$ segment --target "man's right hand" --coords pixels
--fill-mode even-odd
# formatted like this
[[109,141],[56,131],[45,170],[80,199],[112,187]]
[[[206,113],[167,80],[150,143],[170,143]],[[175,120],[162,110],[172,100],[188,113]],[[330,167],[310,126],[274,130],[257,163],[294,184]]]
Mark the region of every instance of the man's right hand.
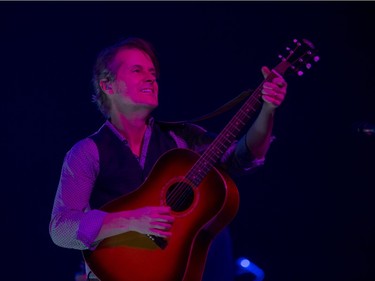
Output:
[[96,239],[96,241],[130,231],[136,231],[143,234],[147,234],[167,238],[172,235],[171,229],[175,218],[172,216],[170,207],[166,206],[150,206],[133,210],[129,210],[118,212],[108,213],[105,218],[101,229]]
[[172,235],[171,231],[172,225],[174,221],[174,217],[171,215],[171,211],[170,207],[166,207],[146,207],[134,210],[124,212],[124,215],[130,220],[129,229],[135,231],[145,234],[149,234],[167,238]]

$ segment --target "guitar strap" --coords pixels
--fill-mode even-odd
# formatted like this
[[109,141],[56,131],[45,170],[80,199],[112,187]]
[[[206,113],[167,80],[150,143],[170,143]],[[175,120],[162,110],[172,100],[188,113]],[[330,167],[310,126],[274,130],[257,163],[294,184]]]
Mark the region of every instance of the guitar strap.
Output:
[[215,110],[214,111],[199,117],[188,120],[180,121],[161,121],[161,123],[173,125],[187,123],[195,123],[210,119],[230,110],[231,109],[242,101],[250,96],[253,92],[254,91],[250,89],[244,91],[236,97]]

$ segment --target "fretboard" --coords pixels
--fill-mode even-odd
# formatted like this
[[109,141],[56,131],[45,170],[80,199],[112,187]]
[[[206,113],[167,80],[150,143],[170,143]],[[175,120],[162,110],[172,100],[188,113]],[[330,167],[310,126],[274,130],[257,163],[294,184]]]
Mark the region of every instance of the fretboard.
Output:
[[241,131],[258,110],[262,104],[261,96],[262,96],[261,92],[263,87],[263,83],[270,81],[278,75],[272,72],[268,76],[250,96],[245,102],[234,116],[201,156],[188,173],[186,177],[193,186],[194,187],[198,186],[207,174],[219,160],[236,139]]

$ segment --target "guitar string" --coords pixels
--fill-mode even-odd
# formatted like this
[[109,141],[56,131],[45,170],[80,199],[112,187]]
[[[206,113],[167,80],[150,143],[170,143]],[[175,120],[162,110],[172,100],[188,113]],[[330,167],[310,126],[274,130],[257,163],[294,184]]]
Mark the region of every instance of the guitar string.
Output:
[[[261,103],[260,99],[261,95],[261,86],[266,82],[278,76],[272,71],[268,76],[258,87],[237,113],[235,115],[219,135],[191,168],[184,178],[193,183],[192,187],[191,185],[185,181],[177,183],[176,187],[167,195],[167,201],[179,208],[187,199],[191,194],[191,189],[198,187],[201,182],[213,167],[214,165],[223,154],[223,150],[227,149],[235,139],[234,135],[232,133],[235,129],[239,133],[241,125],[244,126],[251,117],[254,112],[251,112],[256,104],[257,103]],[[291,64],[289,59],[294,55],[301,44],[297,44],[296,48],[291,52],[287,58],[278,65],[275,69],[281,70],[284,63],[290,63],[287,68],[294,64],[301,59],[295,59]],[[305,55],[302,55],[302,62],[303,60]],[[247,120],[248,120],[244,122],[241,120]]]
[[[198,161],[191,169],[187,174],[186,178],[194,177],[192,181],[195,186],[198,186],[203,179],[212,168],[219,158],[214,149],[207,149],[207,152],[204,153]],[[234,122],[230,122],[220,135],[216,138],[212,144],[212,146],[222,151],[228,148],[235,138],[229,139],[229,141],[224,132],[228,131],[232,131],[235,129],[239,131],[238,127]],[[173,200],[175,204],[179,207],[186,203],[187,198],[191,195],[191,189],[186,188],[186,183],[178,185],[176,188],[175,197],[177,201]],[[231,119],[234,121],[237,119],[243,120],[249,118],[248,113],[251,111],[245,112],[247,110],[241,110]],[[261,103],[258,100],[253,100],[249,104]],[[204,172],[202,175],[202,171]],[[225,143],[228,142],[228,144]]]
[[[269,75],[254,92],[241,108],[235,115],[219,135],[212,143],[209,148],[204,152],[200,158],[191,168],[188,172],[185,178],[189,179],[192,174],[200,175],[202,170],[205,172],[203,178],[198,178],[198,183],[196,184],[193,178],[193,184],[198,186],[203,179],[212,168],[219,157],[216,150],[213,153],[211,147],[218,149],[222,156],[223,153],[222,148],[227,149],[235,139],[235,135],[231,134],[235,130],[240,131],[239,126],[245,126],[247,121],[244,122],[241,120],[250,119],[252,114],[255,112],[254,107],[256,103],[261,104],[259,97],[261,97],[261,87],[263,83],[273,78],[274,75]],[[168,196],[167,198],[167,202],[171,202],[175,207],[180,207],[190,195],[191,191],[188,184],[184,183],[178,183]],[[225,143],[229,141],[228,145]]]
[[[228,148],[233,140],[229,140],[229,145],[226,145],[222,140],[223,137],[227,142],[228,140],[223,136],[225,136],[224,132],[231,134],[230,132],[234,129],[241,130],[236,126],[234,126],[236,119],[242,123],[242,120],[251,118],[251,114],[254,114],[249,110],[253,110],[256,103],[261,104],[260,98],[261,96],[261,92],[260,87],[266,82],[278,76],[275,73],[271,72],[269,76],[264,80],[254,93],[245,103],[245,104],[239,111],[232,119],[229,124],[225,127],[222,133],[214,141],[212,146],[215,147],[217,142],[224,148]],[[191,168],[186,177],[187,179],[192,174],[201,174],[201,171],[205,168],[206,170],[202,178],[198,178],[198,184],[194,187],[197,187],[203,179],[212,168],[218,159],[219,157],[211,152],[212,153],[204,153],[197,163]],[[185,190],[186,183],[179,185],[177,185],[175,195],[179,196],[178,206],[191,194],[191,190]],[[292,64],[293,64],[299,60],[297,58]],[[217,147],[221,153],[220,147]],[[210,151],[212,149],[207,149]],[[243,109],[246,108],[246,110]]]
[[[250,119],[249,113],[250,114],[254,113],[249,111],[254,108],[255,103],[260,103],[259,97],[261,97],[260,92],[261,92],[260,88],[264,82],[269,81],[277,76],[272,71],[269,76],[265,79],[257,89],[253,95],[245,102],[245,104],[233,118],[230,123],[226,126],[221,135],[220,133],[218,139],[217,137],[209,148],[217,146],[215,142],[219,142],[219,145],[222,145],[224,149],[229,147],[230,144],[227,146],[221,139],[225,135],[224,132],[229,133],[238,127],[231,128],[233,122],[237,117],[237,120],[242,122],[244,118],[241,114],[245,114],[245,118]],[[196,184],[193,182],[196,186],[194,188],[198,186],[203,179],[212,168],[218,159],[220,157],[209,152],[205,152],[199,160],[193,166],[187,174],[186,178],[189,178],[191,174],[201,174],[202,169],[204,172],[203,178],[198,178],[198,183]],[[178,207],[191,193],[190,189],[185,189],[186,183],[178,184],[171,194],[178,198]],[[286,61],[289,61],[291,55],[296,53],[296,50],[302,45],[298,45],[289,55]],[[297,58],[289,65],[295,65],[297,61],[301,59]],[[221,147],[216,147],[220,153],[223,153],[220,148]],[[306,55],[305,53],[302,57],[302,63],[304,58]],[[243,109],[247,107],[247,110],[243,110]],[[276,67],[279,67],[282,62]],[[230,139],[230,143],[233,141]],[[248,103],[250,105],[245,105]],[[253,99],[251,98],[256,97]],[[205,172],[204,167],[206,170]]]
[[[264,83],[271,80],[278,75],[273,71],[264,80],[235,115],[219,135],[212,143],[195,164],[191,168],[186,175],[185,178],[189,181],[193,183],[192,187],[184,181],[184,182],[177,183],[176,187],[168,195],[167,200],[178,207],[185,203],[184,202],[191,194],[191,188],[197,188],[201,182],[214,165],[224,153],[223,150],[227,149],[235,139],[235,135],[240,131],[239,127],[244,126],[251,117],[255,107],[256,103],[261,103],[260,99],[261,95],[261,88]],[[297,58],[292,62],[290,62],[292,56],[296,54],[297,49],[302,45],[298,42],[295,49],[289,53],[288,57],[279,63],[274,69],[277,69],[279,73],[284,73],[286,69],[293,65],[298,61],[301,61]],[[237,133],[234,135],[230,133],[237,129]],[[241,120],[248,120],[244,122]],[[283,66],[285,69],[283,72]],[[305,53],[302,58],[306,55]]]
[[[229,145],[225,144],[228,140],[227,138],[229,133],[235,129],[239,132],[238,124],[240,123],[234,121],[239,121],[243,125],[247,123],[241,120],[249,119],[251,118],[252,110],[254,111],[254,105],[257,103],[261,104],[260,98],[261,96],[260,91],[261,84],[251,97],[245,103],[245,104],[227,125],[219,136],[219,137],[214,140],[213,146],[216,146],[219,150],[223,148],[226,149],[236,138],[229,139]],[[199,182],[195,185],[198,186],[201,181],[207,174],[211,169],[219,157],[211,152],[213,150],[209,149],[207,151],[212,153],[204,153],[201,158],[191,169],[186,176],[188,179],[191,174],[201,174],[202,169],[205,173],[202,178],[198,178]],[[178,201],[172,201],[176,202],[179,208],[185,201],[187,197],[191,195],[191,190],[186,188],[186,183],[179,185],[177,185],[174,194]],[[273,79],[272,75],[270,75],[269,79]],[[222,147],[219,146],[215,143],[218,142]],[[268,79],[262,82],[265,83]]]
[[[219,150],[219,154],[223,155],[222,148],[227,149],[234,140],[232,132],[236,129],[238,134],[240,130],[237,125],[239,121],[244,126],[251,117],[254,112],[254,107],[258,102],[260,105],[261,87],[265,82],[269,81],[277,76],[274,72],[271,72],[269,76],[265,79],[235,115],[219,135],[212,143],[195,164],[191,168],[188,172],[185,178],[189,179],[191,175],[195,175],[193,180],[193,186],[197,187],[212,168],[220,156],[214,154]],[[178,183],[175,188],[168,196],[169,198],[173,197],[171,200],[173,204],[177,204],[176,207],[180,207],[191,193],[189,185],[184,182],[182,183]],[[233,139],[229,138],[229,140],[224,136],[230,134]],[[299,60],[297,59],[290,64],[293,65]],[[202,171],[204,172],[203,177],[198,176],[202,175]],[[197,178],[198,180],[197,184],[194,182]],[[228,140],[229,144],[224,143]],[[298,47],[293,52],[294,54]],[[247,120],[248,120],[244,122],[241,120]],[[211,149],[212,147],[216,149]],[[221,139],[224,138],[224,141]],[[288,62],[289,56],[287,60]]]
[[[194,184],[191,186],[185,182],[178,183],[168,196],[168,199],[172,197],[171,201],[175,208],[183,206],[186,202],[187,198],[191,196],[192,189],[197,188],[202,181],[214,166],[215,164],[223,154],[223,151],[228,148],[235,139],[235,137],[241,129],[241,124],[243,128],[251,117],[256,104],[261,104],[261,87],[265,82],[269,81],[278,75],[273,72],[271,72],[269,76],[265,79],[235,115],[223,130],[199,159],[191,168],[186,175],[185,178],[192,182]],[[291,63],[289,62],[290,56],[286,60],[281,62],[275,69],[285,63],[285,61],[290,63],[286,68],[286,69],[293,65],[298,61],[301,62],[300,59],[296,59]],[[237,130],[237,133],[233,134],[233,130]],[[293,51],[295,52],[298,47]],[[301,57],[304,58],[305,54]],[[243,120],[248,120],[244,122]]]
[[[228,146],[224,143],[229,140],[225,136],[224,132],[230,133],[234,129],[241,131],[238,128],[238,123],[233,121],[238,121],[245,125],[246,123],[242,122],[242,120],[251,118],[251,114],[255,112],[254,107],[256,103],[262,104],[260,100],[261,94],[261,90],[260,89],[263,83],[275,77],[275,76],[272,72],[254,92],[254,94],[246,101],[244,105],[237,113],[213,142],[212,145],[214,147],[219,145],[215,144],[218,142],[225,149],[229,147],[229,145],[236,139],[230,140]],[[194,185],[198,186],[203,179],[212,168],[219,157],[211,152],[210,154],[211,149],[207,149],[205,153],[201,157],[192,167],[185,178],[191,177],[191,174],[201,174],[202,169],[205,173],[202,178],[198,178],[199,183],[195,184],[193,179]],[[184,182],[182,183],[178,183],[173,191],[170,193],[168,199],[170,196],[175,197],[170,201],[177,206],[175,207],[180,207],[186,202],[185,200],[189,197],[191,193],[191,189],[185,187],[190,186]],[[223,141],[222,138],[224,138],[224,142]],[[197,179],[195,176],[195,180]]]

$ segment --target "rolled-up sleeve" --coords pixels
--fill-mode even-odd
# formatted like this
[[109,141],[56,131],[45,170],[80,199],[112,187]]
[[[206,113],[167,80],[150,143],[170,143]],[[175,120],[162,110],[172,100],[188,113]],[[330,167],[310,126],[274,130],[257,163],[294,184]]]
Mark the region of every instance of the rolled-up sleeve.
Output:
[[62,247],[82,250],[92,248],[94,241],[100,230],[106,213],[99,210],[91,210],[89,203],[91,193],[94,183],[99,171],[99,159],[97,147],[91,139],[87,138],[74,145],[70,151],[65,156],[61,172],[60,179],[54,202],[49,228],[50,236],[55,244]]
[[[221,157],[219,165],[225,169],[229,173],[233,176],[248,174],[265,163],[265,158],[256,158],[247,147],[246,142],[245,135],[238,140],[234,141]],[[218,135],[207,131],[203,128],[194,124],[185,124],[182,130],[177,131],[177,134],[172,133],[172,135],[176,141],[178,147],[191,149],[201,155]],[[273,138],[272,136],[271,141],[272,143]]]
[[[251,172],[257,168],[263,166],[265,162],[265,157],[259,158],[254,157],[253,155],[246,145],[246,140],[244,135],[243,137],[233,143],[223,156],[221,160],[221,163],[228,172],[233,175],[238,175],[247,174]],[[272,143],[273,138],[271,138]]]

